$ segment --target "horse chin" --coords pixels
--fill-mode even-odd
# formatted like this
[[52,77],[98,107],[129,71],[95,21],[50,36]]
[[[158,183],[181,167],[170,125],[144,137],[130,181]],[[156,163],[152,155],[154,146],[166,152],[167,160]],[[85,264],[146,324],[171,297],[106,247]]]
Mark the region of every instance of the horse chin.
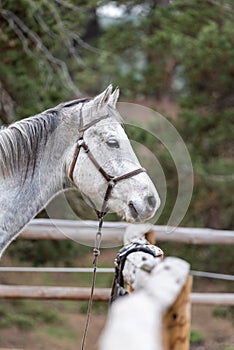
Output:
[[119,216],[125,221],[129,223],[136,224],[144,223],[144,222],[149,219],[148,218],[144,219],[142,219],[139,215],[135,217],[134,217],[130,214],[128,210],[126,211],[127,212],[123,211],[117,213],[118,215]]
[[122,202],[122,203],[116,201],[113,203],[109,203],[113,205],[109,208],[125,221],[129,223],[136,224],[140,224],[152,218],[155,214],[157,208],[152,208],[148,211],[147,208],[143,208],[143,209],[139,206],[135,205],[132,201],[129,201],[128,204]]
[[144,222],[144,220],[140,220],[142,219],[138,217],[136,218],[128,217],[127,216],[125,221],[129,223],[135,224],[139,224]]

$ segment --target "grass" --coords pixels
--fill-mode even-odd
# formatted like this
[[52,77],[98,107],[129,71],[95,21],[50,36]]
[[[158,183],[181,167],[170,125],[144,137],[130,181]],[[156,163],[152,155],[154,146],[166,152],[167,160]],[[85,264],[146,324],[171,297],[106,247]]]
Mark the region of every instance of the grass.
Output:
[[228,317],[229,313],[229,308],[225,306],[217,306],[213,308],[212,311],[213,316],[215,316],[215,317],[224,319]]
[[33,329],[36,325],[36,324],[35,320],[31,317],[27,315],[21,315],[17,313],[12,312],[11,308],[5,307],[1,307],[0,310],[0,328],[9,328],[15,325],[18,329],[23,330],[29,330]]
[[213,308],[212,312],[213,316],[218,318],[225,319],[230,319],[234,326],[234,307],[232,306],[217,306]]
[[44,324],[58,324],[62,323],[62,317],[58,310],[52,307],[41,303],[36,301],[15,301],[11,302],[2,302],[2,305],[0,307],[0,328],[9,328],[14,326],[21,330],[31,330],[39,325]]
[[[97,315],[106,315],[109,306],[107,302],[95,301],[94,300],[92,307],[92,314]],[[79,312],[82,314],[86,314],[87,312],[88,306],[88,302],[80,302]]]
[[190,343],[193,344],[202,344],[200,343],[204,342],[205,338],[202,332],[199,331],[195,329],[192,329],[190,335]]
[[66,327],[56,326],[47,326],[44,331],[45,331],[46,334],[52,337],[63,339],[76,340],[77,338],[77,330]]
[[39,327],[35,330],[35,336],[36,342],[40,344],[42,348],[46,347],[48,350],[48,347],[52,349],[73,349],[77,348],[77,344],[79,344],[81,340],[81,336],[82,336],[77,328],[73,328],[68,323],[63,325],[46,325]]

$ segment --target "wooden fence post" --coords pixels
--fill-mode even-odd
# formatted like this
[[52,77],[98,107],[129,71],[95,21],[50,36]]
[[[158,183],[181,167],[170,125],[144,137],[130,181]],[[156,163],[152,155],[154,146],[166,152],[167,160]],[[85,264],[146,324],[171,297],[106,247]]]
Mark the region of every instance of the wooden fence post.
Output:
[[[181,291],[174,303],[166,313],[163,318],[162,325],[162,336],[163,350],[189,350],[190,344],[190,335],[191,313],[191,303],[190,298],[192,287],[192,275],[188,276],[184,286]],[[155,244],[156,238],[156,233],[154,229],[152,229],[146,233],[145,237],[150,244]]]
[[[162,326],[162,336],[163,350],[189,350],[190,346],[190,335],[191,313],[191,305],[190,298],[192,287],[192,275],[188,276],[184,286],[181,291],[174,303],[163,317]],[[150,244],[155,244],[156,238],[156,233],[154,229],[152,229],[146,233],[145,237]]]
[[[163,316],[175,301],[185,284],[189,271],[189,264],[182,260],[177,258],[167,258],[158,264],[149,272],[142,269],[139,263],[139,254],[146,254],[141,256],[147,259],[147,253],[141,252],[136,252],[129,255],[124,268],[127,281],[133,281],[132,285],[134,290],[131,296],[127,296],[120,298],[114,302],[110,309],[107,322],[101,337],[100,342],[99,350],[120,350],[140,350],[144,349],[151,350],[162,350],[162,322]],[[149,258],[148,262],[150,267],[152,262]],[[131,265],[135,268],[135,272],[131,269]]]
[[189,350],[190,345],[190,326],[191,316],[190,297],[192,285],[192,275],[188,276],[184,286],[181,291],[173,305],[169,309],[166,313],[163,318],[162,326],[163,342],[163,350]]
[[[128,227],[125,232],[124,241],[127,246],[128,252],[123,269],[123,276],[126,283],[130,286],[129,291],[134,291],[130,297],[121,298],[113,303],[109,315],[107,323],[101,338],[99,350],[117,350],[121,348],[123,350],[141,350],[144,348],[151,350],[189,350],[189,339],[190,321],[188,305],[190,301],[191,279],[188,279],[189,268],[189,264],[177,258],[167,258],[162,261],[163,253],[160,248],[154,246],[148,247],[149,250],[155,252],[155,256],[146,251],[147,239],[153,246],[155,241],[155,231],[143,225],[136,227]],[[165,318],[165,331],[171,333],[163,338],[162,323]],[[132,243],[133,251],[129,253]],[[134,250],[137,244],[139,249]],[[142,243],[142,250],[139,248]]]
[[149,230],[149,231],[145,233],[145,237],[148,242],[153,245],[156,244],[156,231],[153,229]]
[[[181,290],[174,302],[162,317],[161,323],[161,342],[162,350],[189,350],[190,330],[190,320],[191,316],[190,303],[190,298],[192,283],[192,276],[188,276],[182,286]],[[143,271],[139,260],[139,254],[141,254],[143,259],[148,262],[148,264],[152,263],[152,256],[143,256],[146,253],[133,253],[127,258],[124,270],[124,276],[127,283],[129,293],[133,292],[136,287],[136,290],[141,289],[151,274]],[[124,239],[127,244],[135,241],[138,237],[140,243],[143,236],[151,245],[155,244],[156,233],[152,228],[148,230],[143,225],[132,231],[130,226],[126,231]],[[157,328],[156,334],[160,332]],[[131,264],[135,266],[133,270]],[[176,283],[181,283],[181,281],[176,281]],[[157,349],[160,344],[156,344]],[[166,289],[164,293],[167,293]],[[152,264],[151,268],[153,268]],[[159,299],[158,303],[160,303]]]

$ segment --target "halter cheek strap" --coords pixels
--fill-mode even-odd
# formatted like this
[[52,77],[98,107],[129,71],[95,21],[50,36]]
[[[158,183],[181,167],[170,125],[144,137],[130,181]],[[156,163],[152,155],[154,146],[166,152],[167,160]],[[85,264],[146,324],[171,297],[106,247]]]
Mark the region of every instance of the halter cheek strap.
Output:
[[91,161],[107,182],[108,184],[104,197],[102,206],[101,211],[95,210],[99,219],[103,218],[106,213],[107,203],[110,197],[112,190],[118,182],[130,178],[139,174],[146,171],[144,168],[139,168],[127,173],[117,177],[108,174],[102,166],[98,162],[93,155],[84,139],[84,132],[92,126],[105,119],[109,117],[108,115],[103,116],[92,121],[84,126],[83,121],[82,114],[80,118],[80,123],[79,136],[74,153],[72,162],[70,167],[69,176],[70,180],[74,183],[74,176],[73,178],[74,171],[77,161],[79,154],[81,148],[83,148],[85,152]]
[[80,117],[80,121],[79,136],[76,145],[75,151],[73,157],[72,163],[70,167],[69,176],[69,177],[73,183],[74,181],[73,174],[79,154],[79,153],[82,146],[88,153],[88,147],[84,140],[84,132],[92,126],[96,124],[100,121],[108,118],[110,116],[106,115],[101,117],[93,120],[89,123],[84,126],[83,125],[83,120],[82,113],[81,113]]

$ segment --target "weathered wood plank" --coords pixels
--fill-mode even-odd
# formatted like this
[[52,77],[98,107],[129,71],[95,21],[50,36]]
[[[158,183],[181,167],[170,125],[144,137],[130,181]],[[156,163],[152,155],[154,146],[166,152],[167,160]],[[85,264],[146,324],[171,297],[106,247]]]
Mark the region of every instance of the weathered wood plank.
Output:
[[[94,240],[97,229],[97,221],[83,221],[39,219],[35,219],[26,227],[20,235],[21,238],[28,239],[59,239],[61,240],[69,238],[79,242],[86,242],[92,244]],[[160,226],[157,225],[151,226],[151,230],[154,230],[157,240],[158,241],[172,241],[184,243],[199,244],[234,244],[234,231],[218,230],[202,228],[178,227],[174,229],[166,226]],[[103,245],[110,244],[122,244],[125,231],[130,224],[122,222],[104,222],[103,233]],[[147,232],[150,230],[148,223],[145,227]],[[131,225],[133,230],[135,226]],[[144,229],[143,224],[141,229]],[[137,227],[140,225],[134,225]]]
[[187,280],[184,286],[173,304],[166,313],[163,318],[162,327],[163,337],[163,350],[188,350],[190,347],[190,332],[191,316],[190,297],[192,286],[192,276],[188,276]]
[[[49,299],[68,300],[82,300],[80,301],[88,300],[90,296],[90,288],[68,287],[43,286],[12,285],[0,285],[0,298],[11,299],[44,299],[51,300]],[[109,300],[110,292],[109,288],[96,288],[94,294],[94,300],[103,301]]]
[[233,305],[234,307],[234,293],[191,293],[191,303],[195,305],[199,304],[202,305]]
[[[41,299],[82,300],[88,300],[90,295],[90,288],[65,287],[41,286],[30,286],[26,285],[21,286],[17,285],[0,285],[0,299]],[[192,304],[197,305],[234,305],[234,293],[191,293],[190,299]],[[109,301],[110,294],[111,290],[108,288],[95,288],[95,301]]]

